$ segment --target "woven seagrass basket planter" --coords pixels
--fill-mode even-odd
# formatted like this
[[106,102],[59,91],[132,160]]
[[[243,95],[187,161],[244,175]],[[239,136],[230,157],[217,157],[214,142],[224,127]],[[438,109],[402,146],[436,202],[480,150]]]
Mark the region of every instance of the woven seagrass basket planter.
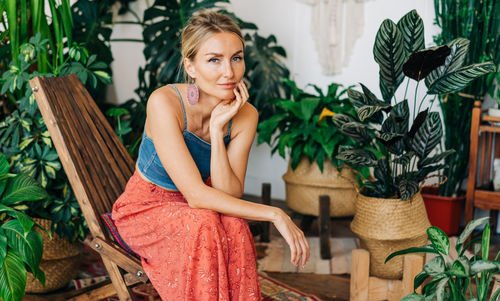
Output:
[[335,217],[353,216],[355,211],[356,190],[353,185],[356,181],[355,175],[351,169],[347,167],[343,168],[340,174],[329,159],[325,160],[322,174],[315,160],[311,165],[308,158],[303,155],[296,169],[292,170],[290,161],[287,172],[282,177],[285,182],[286,192],[286,204],[293,210],[302,214],[319,216],[319,195],[330,195],[330,216]]
[[[73,279],[77,276],[79,266],[81,262],[81,255],[83,251],[83,246],[80,242],[71,243],[68,239],[63,238],[52,232],[52,240],[50,240],[47,234],[39,229],[35,229],[43,236],[44,248],[40,269],[44,271],[45,275],[45,288],[38,280],[34,280],[33,274],[28,273],[25,291],[29,293],[43,293],[56,290],[65,286]],[[53,221],[37,218],[33,218],[33,220],[49,231]]]
[[393,252],[411,247],[424,246],[427,242],[427,238],[426,231],[430,224],[421,194],[419,192],[409,200],[403,201],[400,199],[389,199],[370,197],[359,194],[356,203],[356,213],[351,224],[351,229],[360,239],[361,248],[367,249],[370,254],[370,275],[386,279],[401,279],[403,270],[403,256],[397,256],[384,264],[385,259]]

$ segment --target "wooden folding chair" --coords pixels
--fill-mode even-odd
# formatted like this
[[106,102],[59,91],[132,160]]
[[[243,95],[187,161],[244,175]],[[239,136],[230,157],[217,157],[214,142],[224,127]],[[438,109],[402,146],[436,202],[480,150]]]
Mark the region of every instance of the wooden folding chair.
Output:
[[53,142],[93,237],[91,247],[100,254],[111,279],[111,283],[74,298],[71,300],[96,300],[117,294],[120,300],[134,300],[129,287],[140,282],[144,282],[148,280],[138,259],[127,252],[112,240],[101,219],[101,214],[112,211],[112,205],[124,190],[126,183],[133,173],[135,163],[122,144],[106,119],[76,75],[72,74],[68,76],[47,78],[39,77],[32,79],[30,83],[40,110],[51,136]]
[[500,192],[492,190],[493,170],[493,162],[495,158],[500,158],[500,121],[500,117],[489,116],[481,108],[481,101],[475,101],[475,106],[472,112],[471,124],[469,164],[469,171],[466,196],[465,217],[466,224],[473,219],[474,209],[476,207],[486,210],[490,210],[490,222],[492,229],[496,229],[497,219],[497,213],[500,208]]

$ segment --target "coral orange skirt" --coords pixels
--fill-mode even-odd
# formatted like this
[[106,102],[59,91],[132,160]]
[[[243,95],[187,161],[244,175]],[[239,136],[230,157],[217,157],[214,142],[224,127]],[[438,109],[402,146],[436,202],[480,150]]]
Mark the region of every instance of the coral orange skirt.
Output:
[[219,300],[261,300],[260,287],[256,266],[256,252],[253,238],[247,223],[244,219],[226,216],[212,210],[191,208],[180,192],[171,192],[143,180],[136,170],[129,180],[123,193],[114,204],[112,216],[121,237],[141,257],[142,265],[152,284],[163,300],[175,301],[186,300],[206,301]]

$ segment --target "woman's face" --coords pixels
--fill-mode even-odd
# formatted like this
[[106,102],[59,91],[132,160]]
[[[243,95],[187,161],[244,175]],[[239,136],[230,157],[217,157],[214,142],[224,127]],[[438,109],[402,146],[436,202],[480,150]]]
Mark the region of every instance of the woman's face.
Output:
[[233,90],[238,82],[241,81],[245,71],[243,48],[242,42],[236,34],[228,32],[224,32],[215,34],[204,41],[201,45],[193,61],[185,60],[186,69],[188,73],[195,81],[201,91],[221,99],[233,99],[235,96]]

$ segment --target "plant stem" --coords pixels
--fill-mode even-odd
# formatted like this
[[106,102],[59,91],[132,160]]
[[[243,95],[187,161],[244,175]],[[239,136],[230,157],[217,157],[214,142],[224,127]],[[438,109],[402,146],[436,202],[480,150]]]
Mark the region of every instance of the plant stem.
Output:
[[406,89],[405,87],[405,93],[403,99],[403,100],[406,99],[408,89],[410,80],[409,76],[407,79]]
[[416,108],[417,94],[419,83],[419,81],[417,81],[417,84],[415,89],[414,102],[413,120],[414,120],[418,113],[416,112]]

